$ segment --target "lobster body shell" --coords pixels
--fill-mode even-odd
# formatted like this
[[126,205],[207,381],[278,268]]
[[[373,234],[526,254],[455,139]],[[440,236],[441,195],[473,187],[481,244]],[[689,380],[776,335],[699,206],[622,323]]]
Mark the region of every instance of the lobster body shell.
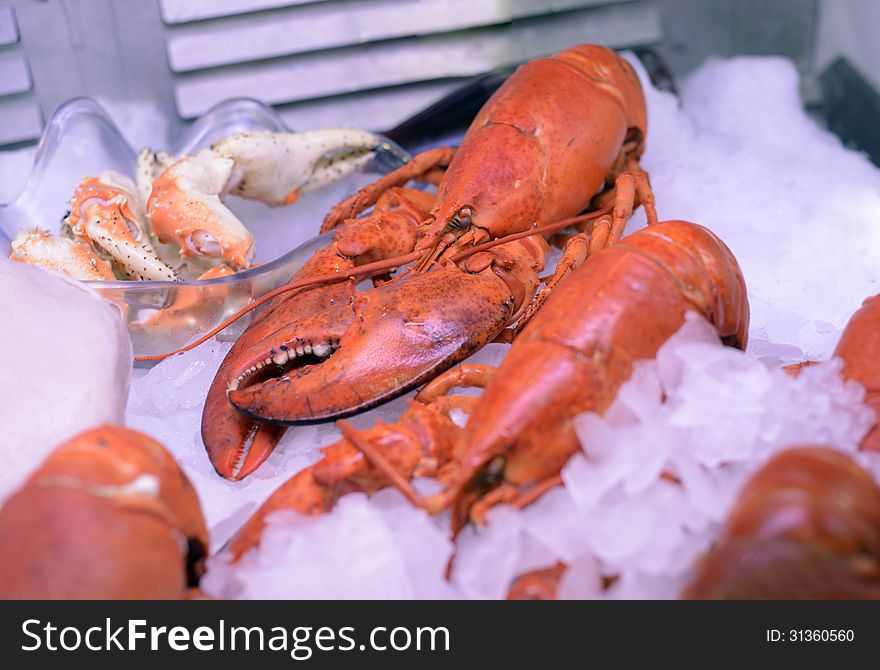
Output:
[[549,58],[538,59],[522,65],[494,94],[473,121],[438,188],[437,204],[432,213],[435,221],[426,236],[426,242],[445,232],[463,209],[474,211],[469,222],[492,239],[527,230],[532,226],[564,219],[582,212],[620,166],[628,135],[633,136],[635,146],[629,150],[630,158],[637,159],[642,154],[647,127],[645,102],[638,78],[631,66],[613,51],[594,45],[580,45]]
[[861,307],[851,318],[843,332],[833,355],[842,358],[844,365],[842,373],[845,378],[855,380],[864,386],[866,390],[865,402],[875,413],[878,419],[861,444],[862,449],[880,451],[880,294],[865,300]]
[[529,486],[557,474],[579,444],[571,421],[575,415],[589,411],[605,413],[637,360],[654,357],[660,346],[681,327],[688,312],[696,312],[711,322],[726,342],[745,348],[747,338],[749,315],[745,285],[738,265],[727,247],[707,229],[692,223],[669,220],[630,235],[619,244],[591,257],[556,289],[542,309],[514,343],[470,417],[456,472],[450,481],[447,495],[457,495],[469,484],[480,487],[478,472],[495,457],[504,457],[504,480],[519,487]]
[[200,575],[208,549],[208,534],[195,491],[170,454],[154,440],[134,431],[106,425],[77,436],[53,452],[17,493],[13,494],[0,510],[0,599],[168,599],[185,597]]

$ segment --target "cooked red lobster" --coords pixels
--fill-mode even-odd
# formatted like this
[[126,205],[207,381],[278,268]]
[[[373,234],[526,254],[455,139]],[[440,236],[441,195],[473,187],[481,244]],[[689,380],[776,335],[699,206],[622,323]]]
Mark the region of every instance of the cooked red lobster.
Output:
[[[217,472],[229,479],[241,478],[254,470],[272,451],[282,431],[277,425],[337,418],[360,411],[406,391],[445,370],[496,337],[524,313],[535,292],[545,250],[535,241],[514,240],[484,250],[479,245],[562,222],[591,208],[595,215],[579,221],[591,238],[568,249],[569,260],[618,240],[635,204],[643,203],[650,223],[657,221],[647,176],[638,166],[647,131],[645,104],[638,78],[628,62],[603,47],[582,45],[522,66],[491,98],[473,122],[458,149],[432,149],[347,199],[328,215],[323,230],[334,230],[334,240],[304,267],[254,321],[226,357],[209,392],[202,423],[204,441]],[[412,179],[439,182],[436,198],[402,187]],[[353,284],[353,277],[373,278],[373,289],[358,292]],[[414,266],[391,280],[388,270],[411,261]],[[351,281],[326,285],[334,277]],[[372,214],[355,219],[373,204]]]
[[[455,529],[500,501],[524,506],[558,483],[560,469],[579,446],[572,424],[573,416],[586,411],[604,412],[631,373],[634,361],[653,357],[661,345],[682,326],[686,314],[692,311],[709,319],[727,345],[746,346],[749,311],[744,282],[737,263],[725,245],[707,229],[692,223],[669,221],[649,227],[592,256],[563,280],[516,340],[498,370],[484,366],[459,365],[426,386],[397,425],[379,425],[360,433],[342,420],[343,440],[325,450],[325,457],[280,488],[247,524],[231,545],[237,554],[256,544],[269,512],[288,507],[304,513],[325,513],[339,496],[350,491],[373,491],[393,484],[411,500],[434,513],[452,506]],[[446,485],[441,493],[423,500],[408,484],[416,476],[434,476]],[[446,395],[452,388],[467,386],[485,386],[480,398]],[[466,427],[460,429],[448,416],[453,408],[470,414]]]

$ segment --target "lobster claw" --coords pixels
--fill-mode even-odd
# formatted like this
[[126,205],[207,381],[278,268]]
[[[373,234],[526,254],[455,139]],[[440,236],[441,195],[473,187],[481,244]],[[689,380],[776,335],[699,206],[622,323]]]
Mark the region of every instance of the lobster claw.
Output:
[[327,319],[343,319],[352,312],[348,306],[355,292],[348,284],[338,284],[316,289],[270,306],[232,348],[219,368],[215,382],[209,389],[202,418],[202,437],[215,470],[222,476],[230,480],[241,479],[251,473],[271,454],[284,432],[284,428],[255,422],[237,411],[227,400],[227,393],[247,380],[253,381],[261,378],[272,363],[284,350],[279,346],[274,348],[267,344],[275,334],[280,334],[289,328],[297,328],[304,334],[316,331],[309,325],[309,315],[316,314]]
[[327,310],[302,324],[291,324],[268,337],[252,352],[255,360],[273,359],[278,351],[312,340],[312,355],[292,357],[280,367],[272,378],[245,379],[227,394],[230,402],[243,414],[258,421],[285,425],[343,417],[371,407],[416,386],[492,341],[504,329],[517,306],[506,283],[489,269],[472,275],[455,267],[444,267],[432,272],[410,274],[357,295],[348,307],[348,313],[343,319],[338,310]]

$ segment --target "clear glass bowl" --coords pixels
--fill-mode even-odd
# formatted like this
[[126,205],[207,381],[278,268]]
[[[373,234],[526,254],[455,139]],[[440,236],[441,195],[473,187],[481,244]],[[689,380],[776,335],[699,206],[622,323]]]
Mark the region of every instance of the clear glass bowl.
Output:
[[[85,282],[120,307],[129,329],[136,355],[154,355],[172,351],[211,329],[257,297],[288,281],[319,246],[329,241],[329,235],[314,237],[324,216],[334,204],[363,185],[407,162],[409,155],[392,141],[385,141],[366,169],[323,189],[305,195],[292,207],[270,208],[260,203],[230,197],[226,203],[254,234],[258,266],[232,276],[207,280],[174,282],[102,281]],[[69,200],[82,177],[112,170],[134,177],[135,152],[102,107],[91,99],[79,98],[60,106],[48,124],[36,152],[32,172],[23,191],[13,201],[0,205],[0,252],[10,255],[10,240],[20,228],[37,226],[58,233]],[[230,134],[247,130],[289,131],[272,109],[254,100],[238,99],[221,103],[195,122],[170,151],[176,155],[192,153]],[[222,334],[223,338],[235,338],[249,320],[244,318]]]

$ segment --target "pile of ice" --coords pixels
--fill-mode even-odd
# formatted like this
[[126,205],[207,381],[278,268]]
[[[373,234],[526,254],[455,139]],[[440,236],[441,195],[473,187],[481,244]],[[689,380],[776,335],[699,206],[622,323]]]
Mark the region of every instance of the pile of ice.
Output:
[[[503,597],[513,575],[560,560],[572,565],[562,583],[562,596],[599,596],[600,575],[621,576],[604,597],[673,597],[694,557],[710,545],[741,482],[774,451],[798,442],[822,442],[852,452],[868,421],[856,387],[839,382],[835,363],[810,368],[794,380],[774,368],[807,357],[826,360],[850,315],[865,297],[880,292],[876,270],[880,265],[880,172],[862,156],[847,149],[805,115],[797,95],[797,75],[791,63],[769,57],[709,62],[681,84],[682,102],[645,84],[651,124],[644,164],[650,172],[661,217],[690,219],[711,228],[730,245],[743,267],[753,311],[748,355],[707,343],[695,324],[665,347],[658,361],[642,363],[606,418],[584,417],[578,422],[586,453],[573,459],[564,472],[566,484],[523,512],[498,507],[486,528],[465,530],[458,539],[451,584],[444,581],[442,568],[452,553],[444,519],[428,519],[391,490],[370,500],[349,495],[333,512],[317,520],[278,514],[264,535],[262,551],[247,556],[231,573],[221,559],[214,560],[206,583],[212,592],[246,597],[357,596]],[[161,439],[176,455],[199,490],[217,549],[275,488],[319,455],[316,448],[339,438],[332,425],[295,427],[259,472],[239,484],[226,483],[212,471],[199,436],[199,420],[205,392],[228,345],[212,343],[138,374],[131,391],[127,422]],[[403,405],[399,402],[355,418],[358,426],[371,425],[378,416],[392,421]],[[666,470],[683,482],[683,487],[659,475]],[[628,230],[636,230],[644,219],[640,212]]]
[[[491,511],[487,527],[468,527],[451,546],[446,517],[431,519],[393,491],[384,491],[368,502],[364,495],[347,496],[325,517],[305,518],[286,511],[274,514],[260,544],[232,567],[222,555],[212,560],[204,587],[217,596],[260,598],[382,598],[502,598],[517,575],[562,561],[569,566],[561,583],[559,596],[579,598],[675,598],[693,562],[711,546],[735,497],[748,476],[776,451],[798,444],[825,444],[846,450],[880,475],[880,463],[855,450],[874,418],[862,402],[864,390],[856,383],[840,381],[838,360],[808,368],[796,379],[739,351],[721,346],[712,328],[699,318],[690,320],[661,348],[656,359],[640,362],[605,417],[587,413],[576,420],[583,448],[563,470],[564,484],[521,512],[502,506]],[[450,582],[444,578],[447,561],[454,557]],[[608,590],[602,588],[602,578],[618,578]]]
[[458,595],[443,576],[454,547],[448,533],[433,519],[411,505],[397,491],[385,490],[369,499],[363,494],[351,494],[343,497],[331,513],[323,517],[308,517],[287,511],[275,512],[263,534],[259,550],[247,552],[237,564],[230,566],[227,555],[222,554],[211,559],[208,572],[202,582],[203,590],[217,597],[268,599],[375,599],[450,598]]
[[131,373],[132,349],[129,337],[117,307],[105,301],[94,291],[60,274],[0,258],[0,417],[0,503],[15,490],[55,447],[80,432],[106,422],[122,423]]
[[[752,312],[750,351],[776,362],[828,358],[848,317],[867,296],[880,292],[880,172],[863,155],[843,147],[839,138],[819,127],[804,111],[798,93],[798,74],[792,63],[780,58],[757,57],[709,61],[681,83],[681,104],[670,94],[653,90],[643,76],[649,108],[647,150],[642,163],[650,174],[660,217],[690,220],[711,228],[725,241],[740,262],[747,282]],[[645,220],[640,210],[628,230]]]

